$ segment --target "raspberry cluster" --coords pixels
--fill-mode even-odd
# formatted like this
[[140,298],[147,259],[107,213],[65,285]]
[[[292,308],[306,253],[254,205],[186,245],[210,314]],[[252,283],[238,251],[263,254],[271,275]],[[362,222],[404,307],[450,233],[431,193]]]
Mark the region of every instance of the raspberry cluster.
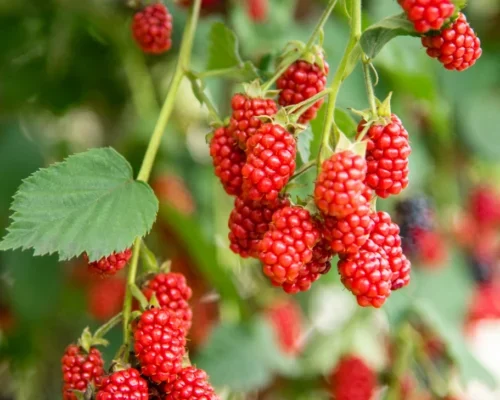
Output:
[[415,30],[420,33],[425,33],[431,30],[440,30],[443,26],[446,20],[452,16],[455,9],[454,4],[449,0],[398,0],[398,2],[404,10],[408,18],[414,25]]
[[272,326],[281,349],[283,353],[291,355],[297,355],[301,350],[301,340],[303,332],[302,325],[302,312],[299,305],[290,299],[289,301],[283,302],[279,302],[273,305],[266,310],[265,314]]
[[331,395],[337,400],[366,400],[371,399],[375,392],[377,379],[375,371],[366,364],[361,358],[352,355],[348,355],[341,358],[332,374],[330,378],[331,386]]
[[83,254],[84,260],[88,263],[88,267],[91,272],[102,277],[106,277],[114,275],[119,271],[124,268],[130,259],[132,255],[132,249],[127,249],[122,252],[114,252],[110,255],[99,260],[93,262],[89,262],[89,259],[86,253]]
[[132,23],[132,30],[133,36],[139,46],[145,53],[156,54],[160,54],[167,51],[171,48],[172,42],[171,38],[173,26],[172,16],[166,7],[161,3],[156,3],[148,6],[135,14]]
[[119,370],[104,378],[102,383],[99,387],[96,397],[96,400],[149,400],[149,395],[148,382],[140,375],[139,371],[133,368],[130,368],[125,370]]

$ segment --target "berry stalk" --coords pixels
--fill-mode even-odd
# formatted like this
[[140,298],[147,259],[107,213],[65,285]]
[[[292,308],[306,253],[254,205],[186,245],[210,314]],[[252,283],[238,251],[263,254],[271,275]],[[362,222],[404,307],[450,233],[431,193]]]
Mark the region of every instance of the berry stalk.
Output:
[[[150,176],[156,155],[160,146],[161,140],[174,106],[176,95],[185,72],[189,67],[192,46],[201,6],[201,0],[194,0],[184,31],[179,55],[179,59],[165,100],[149,143],[137,179],[142,181],[147,182]],[[134,243],[133,257],[128,271],[127,284],[128,282],[123,309],[123,326],[125,354],[128,354],[128,348],[130,341],[129,323],[132,306],[132,294],[130,289],[131,285],[135,284],[138,266],[138,262],[141,246],[141,239],[137,238]]]
[[349,40],[339,65],[335,73],[331,86],[331,91],[328,98],[328,104],[326,113],[323,133],[319,153],[317,158],[318,174],[321,170],[321,165],[324,160],[326,150],[328,149],[332,128],[336,127],[334,119],[334,115],[335,107],[339,91],[343,81],[347,78],[350,73],[347,69],[352,54],[358,44],[361,34],[361,0],[353,0],[351,4],[351,26]]
[[365,86],[372,114],[372,118],[376,118],[377,114],[377,107],[375,98],[374,89],[371,77],[370,64],[371,60],[365,56],[362,61],[363,70]]

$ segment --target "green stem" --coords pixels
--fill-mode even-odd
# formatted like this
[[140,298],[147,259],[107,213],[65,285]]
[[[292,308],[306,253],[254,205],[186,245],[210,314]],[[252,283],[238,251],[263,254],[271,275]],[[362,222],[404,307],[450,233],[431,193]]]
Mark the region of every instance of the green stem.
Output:
[[[174,106],[177,93],[181,82],[184,76],[185,71],[189,69],[190,57],[201,5],[201,0],[195,0],[185,27],[179,55],[179,59],[165,100],[152,135],[139,173],[137,179],[147,182],[150,176],[156,155],[160,146],[161,140]],[[130,337],[129,327],[133,296],[130,287],[135,283],[141,246],[141,238],[137,238],[134,243],[133,256],[128,272],[126,293],[123,308],[123,327],[125,358],[127,357]]]
[[239,66],[234,67],[221,69],[210,70],[202,72],[193,72],[194,75],[199,79],[203,79],[222,76],[229,75],[240,72],[243,68]]
[[147,182],[151,173],[152,167],[161,142],[162,137],[167,125],[169,119],[174,107],[177,93],[185,73],[189,68],[190,59],[193,40],[198,20],[201,0],[195,0],[194,4],[187,22],[185,28],[176,69],[168,90],[168,93],[163,105],[151,138],[140,170],[137,179]]
[[370,61],[363,59],[362,65],[363,65],[364,80],[365,82],[366,90],[369,102],[372,115],[372,119],[377,117],[377,108],[374,91],[373,85],[371,77],[370,65]]
[[353,0],[351,4],[351,29],[348,43],[345,50],[339,65],[335,73],[331,86],[331,91],[329,95],[328,104],[325,119],[324,128],[319,153],[317,158],[318,168],[318,174],[320,171],[321,165],[324,160],[325,153],[329,146],[331,133],[334,126],[334,115],[337,98],[341,86],[344,80],[348,77],[347,70],[349,60],[353,51],[358,43],[361,33],[361,0]]
[[294,105],[288,110],[290,114],[296,114],[299,116],[315,103],[329,93],[330,93],[331,89],[326,89],[309,98],[299,103]]
[[325,24],[334,8],[338,0],[330,0],[326,7],[320,19],[316,25],[305,47],[303,52],[297,52],[296,56],[290,58],[286,64],[280,65],[280,68],[276,72],[262,87],[264,92],[268,91],[277,79],[295,62],[301,57],[303,53],[307,52],[314,44],[315,40]]
[[186,76],[190,79],[193,89],[196,94],[202,101],[206,106],[208,110],[210,116],[213,121],[220,126],[224,124],[223,123],[218,111],[212,101],[208,97],[205,92],[202,86],[196,77],[196,75],[191,73],[187,73]]
[[289,183],[303,174],[316,165],[316,160],[312,160],[302,165],[289,180]]
[[100,339],[102,338],[114,327],[122,320],[123,314],[124,313],[120,312],[96,330],[94,334],[94,338]]

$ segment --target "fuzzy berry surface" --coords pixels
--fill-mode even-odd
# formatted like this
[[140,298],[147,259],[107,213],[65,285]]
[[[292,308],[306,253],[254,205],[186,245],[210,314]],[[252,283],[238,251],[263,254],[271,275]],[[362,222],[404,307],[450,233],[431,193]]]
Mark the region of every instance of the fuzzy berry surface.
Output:
[[205,371],[192,366],[184,368],[179,372],[174,380],[165,384],[163,390],[166,395],[165,399],[172,400],[219,400],[219,398],[216,394],[214,388],[210,385],[208,376]]
[[[396,115],[392,114],[389,123],[383,125],[379,124],[375,124],[371,126],[366,135],[367,139],[367,150],[366,155],[367,167],[366,184],[375,191],[378,196],[385,199],[391,195],[397,195],[408,186],[409,180],[409,157],[411,153],[411,149],[409,142],[408,134],[401,121]],[[358,137],[365,128],[365,122],[362,120],[358,127]]]
[[144,312],[141,316],[134,332],[134,338],[135,342],[134,347],[135,354],[141,365],[141,371],[142,375],[149,377],[152,381],[157,383],[164,382],[170,379],[182,369],[182,359],[185,353],[186,342],[183,321],[179,319],[176,315],[167,310],[159,308],[153,308]]
[[391,294],[392,274],[389,263],[383,250],[371,240],[369,239],[357,254],[343,254],[339,255],[338,270],[341,280],[345,287],[353,293],[356,297],[358,304],[363,307],[370,307],[380,308]]
[[375,391],[377,378],[375,372],[362,359],[355,356],[350,355],[341,358],[331,376],[331,392],[335,400],[371,400]]
[[244,94],[238,93],[233,96],[231,101],[232,113],[228,129],[229,134],[232,135],[242,149],[246,148],[248,139],[254,135],[263,124],[262,120],[257,117],[266,116],[274,116],[277,111],[277,106],[274,100],[266,98],[252,97]]
[[482,52],[480,40],[468,23],[464,14],[460,13],[457,19],[453,22],[451,26],[434,35],[430,35],[422,37],[422,43],[430,57],[438,59],[446,69],[451,70],[462,71],[474,65],[481,56]]
[[297,278],[291,282],[285,282],[281,284],[284,291],[289,294],[295,294],[299,292],[303,292],[309,290],[314,282],[318,280],[321,276],[329,272],[331,268],[331,263],[330,261],[334,254],[331,249],[328,242],[324,239],[321,239],[313,249],[312,260],[300,268]]
[[340,218],[344,217],[355,212],[358,207],[364,202],[362,195],[365,187],[364,182],[367,170],[367,165],[364,158],[348,150],[333,154],[329,159],[323,162],[320,173],[316,181],[314,195],[315,202],[319,210],[325,215]]
[[343,218],[325,217],[323,227],[323,236],[327,239],[332,250],[336,253],[356,253],[366,243],[375,224],[372,217],[372,213],[369,202],[366,202],[358,207],[353,213]]
[[294,206],[292,207],[285,207],[277,211],[273,215],[269,231],[265,234],[259,245],[259,257],[263,264],[263,272],[275,284],[280,285],[287,282],[294,283],[299,276],[300,271],[303,266],[311,261],[313,256],[313,249],[320,239],[320,233],[315,222],[308,211],[301,207]]
[[243,195],[247,200],[272,202],[277,200],[280,192],[284,188],[295,171],[296,165],[296,141],[292,134],[288,132],[285,128],[278,124],[266,123],[261,126],[256,133],[247,140],[247,159],[245,164],[242,169],[243,181]]
[[282,352],[293,356],[299,354],[302,349],[301,343],[301,339],[303,331],[302,326],[302,311],[300,307],[296,302],[290,300],[277,303],[267,309],[265,314],[272,326]]
[[453,15],[455,8],[454,4],[449,0],[398,0],[398,2],[405,12],[408,18],[413,24],[416,31],[420,33],[426,33],[431,30],[440,30],[448,18],[449,19]]
[[242,169],[246,161],[246,153],[238,146],[237,142],[226,127],[221,127],[216,129],[210,143],[210,152],[215,170],[215,174],[220,180],[226,192],[230,195],[239,195],[241,191],[243,179],[242,174]]
[[72,344],[67,347],[61,360],[63,380],[63,400],[77,400],[76,396],[73,392],[74,390],[84,392],[89,384],[99,384],[104,372],[103,368],[104,364],[101,354],[96,348],[91,347],[88,353],[83,350],[80,346]]
[[[300,60],[294,63],[281,75],[276,84],[280,91],[278,103],[282,106],[288,106],[300,103],[316,95],[325,89],[329,67],[325,61],[323,70],[319,65]],[[299,119],[299,123],[305,124],[314,119],[319,109],[325,100],[321,99],[316,102],[303,113]]]
[[133,368],[129,368],[129,369],[118,371],[104,378],[96,396],[96,400],[148,400],[149,398],[147,381],[141,377],[140,372]]
[[411,264],[404,254],[401,244],[400,230],[398,225],[392,221],[390,215],[386,212],[380,211],[373,216],[374,226],[370,239],[384,250],[392,272],[391,290],[396,290],[404,287],[408,285],[410,281]]
[[88,311],[93,318],[99,321],[104,322],[120,312],[123,306],[123,302],[125,297],[126,285],[126,280],[121,277],[109,277],[111,278],[94,280],[90,285],[87,293]]
[[192,295],[192,289],[189,287],[183,274],[171,272],[169,273],[161,273],[156,275],[143,287],[142,292],[149,301],[154,294],[161,308],[163,308],[171,312],[182,321],[183,328],[186,332],[190,329],[192,322],[192,311],[188,302]]
[[237,197],[234,203],[234,207],[230,215],[228,225],[230,230],[229,235],[230,247],[232,251],[244,258],[251,257],[257,258],[259,253],[258,246],[260,241],[269,229],[269,224],[275,211],[289,205],[288,199],[280,199],[264,204],[260,202],[242,199],[241,197]]
[[172,16],[166,6],[161,3],[156,3],[148,6],[135,14],[132,23],[132,30],[133,36],[139,46],[145,53],[156,54],[160,54],[167,51],[171,48],[172,42],[171,38],[173,26]]
[[114,252],[110,255],[99,260],[93,262],[89,262],[89,258],[85,252],[83,256],[88,265],[89,270],[94,274],[104,277],[115,275],[119,271],[124,268],[130,259],[132,255],[132,249],[127,249],[123,251],[118,253]]

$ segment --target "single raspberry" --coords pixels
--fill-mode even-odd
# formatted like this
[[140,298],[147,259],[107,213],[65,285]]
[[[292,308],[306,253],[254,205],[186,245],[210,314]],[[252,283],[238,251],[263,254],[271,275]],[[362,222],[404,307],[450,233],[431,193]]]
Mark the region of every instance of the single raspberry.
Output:
[[425,33],[431,30],[440,30],[444,24],[446,20],[452,16],[455,9],[454,4],[449,0],[398,0],[398,2],[405,12],[408,18],[414,25],[415,30],[420,33]]
[[184,368],[179,372],[174,380],[165,384],[164,387],[165,399],[172,400],[219,400],[219,398],[216,394],[214,389],[210,384],[206,372],[192,366]]
[[[392,114],[390,123],[383,125],[375,124],[371,126],[367,133],[367,150],[366,155],[367,167],[366,184],[374,190],[379,197],[386,198],[392,195],[397,195],[408,186],[409,162],[409,156],[411,152],[408,137],[408,133],[397,116]],[[365,121],[361,121],[358,127],[358,136],[364,129],[365,125]]]
[[212,158],[216,176],[219,178],[226,192],[231,195],[238,195],[241,193],[242,181],[242,174],[241,172],[246,160],[245,152],[238,147],[236,140],[232,137],[227,128],[221,127],[216,130],[210,144],[210,154]]
[[474,219],[477,223],[483,226],[500,224],[500,197],[494,188],[487,186],[479,186],[474,188],[470,196],[468,208]]
[[133,368],[129,368],[129,369],[118,371],[104,378],[103,382],[100,386],[96,396],[96,400],[149,400],[149,395],[148,384],[146,380],[142,378],[139,372]]
[[242,149],[246,149],[246,142],[263,124],[262,120],[257,117],[266,116],[274,116],[277,111],[277,104],[271,99],[250,97],[250,96],[239,93],[234,95],[231,102],[232,110],[233,110],[228,128],[229,135],[232,135]]
[[348,150],[334,154],[322,164],[321,171],[316,181],[314,195],[316,206],[326,215],[341,218],[353,213],[361,205],[364,200],[362,196],[365,186],[363,182],[365,179],[367,168],[366,161],[360,156]]
[[401,238],[399,234],[400,230],[398,225],[392,221],[388,213],[380,211],[372,217],[375,223],[373,230],[370,235],[370,239],[384,250],[392,272],[392,281],[391,290],[396,290],[408,285],[410,281],[411,263],[404,255],[401,245]]
[[260,23],[265,22],[267,19],[269,11],[269,0],[247,0],[248,8],[248,14],[250,18],[253,22]]
[[324,237],[329,241],[331,249],[336,253],[357,253],[361,247],[367,241],[374,226],[374,222],[372,218],[373,213],[368,202],[366,202],[358,207],[353,213],[342,218],[328,217],[324,217],[323,232]]
[[296,142],[293,136],[285,128],[280,125],[270,123],[266,123],[260,127],[256,133],[247,141],[247,160],[242,169],[243,181],[243,194],[246,199],[257,201],[275,201],[278,197],[281,190],[285,187],[295,170],[296,165],[295,161],[296,155]]
[[460,13],[458,17],[451,26],[434,35],[430,35],[422,37],[422,43],[430,57],[436,58],[443,64],[446,69],[453,70],[462,71],[474,65],[477,60],[481,57],[482,52],[480,40],[468,23],[464,14]]
[[426,267],[439,267],[444,266],[443,262],[447,257],[447,250],[445,240],[440,232],[434,231],[421,230],[417,228],[411,232],[411,236],[416,248],[416,255]]
[[297,355],[302,349],[302,345],[301,340],[303,331],[302,326],[302,310],[296,302],[289,300],[289,301],[278,303],[267,309],[265,313],[273,328],[280,347],[284,354]]
[[188,302],[192,295],[192,289],[189,287],[183,274],[170,272],[171,273],[161,273],[156,275],[143,287],[142,291],[149,301],[154,293],[160,306],[176,315],[182,322],[186,332],[190,330],[192,319],[192,311]]
[[144,312],[141,316],[137,324],[134,334],[134,350],[137,358],[142,366],[141,371],[143,375],[148,377],[153,381],[158,383],[166,381],[170,379],[182,369],[182,359],[185,353],[186,337],[183,322],[173,313],[167,310],[159,308],[153,308]]
[[196,210],[196,205],[192,195],[185,182],[181,177],[171,174],[163,174],[156,177],[151,184],[151,186],[160,203],[166,203],[170,205],[182,214],[188,216],[193,215]]
[[[283,106],[288,106],[300,103],[312,97],[325,89],[327,77],[329,70],[328,64],[324,62],[324,69],[317,65],[303,60],[299,60],[294,63],[281,75],[276,84],[280,91],[279,100],[279,104]],[[299,119],[299,123],[305,124],[314,119],[319,109],[325,100],[321,99],[316,102],[303,113]]]
[[333,253],[328,243],[325,239],[321,239],[313,249],[313,253],[312,260],[306,264],[303,265],[299,271],[298,277],[292,282],[285,282],[281,284],[284,291],[289,294],[295,294],[301,291],[306,291],[310,289],[311,285],[323,275],[329,272],[331,268],[331,265],[330,261],[333,256]]
[[85,252],[83,256],[88,265],[89,270],[93,273],[99,275],[103,277],[110,276],[115,274],[126,266],[132,255],[132,249],[127,249],[119,253],[113,252],[110,256],[104,257],[97,261],[89,262],[89,258]]
[[172,44],[171,36],[172,34],[172,16],[165,5],[161,3],[156,3],[148,6],[135,14],[132,24],[132,32],[135,39],[139,46],[145,53],[160,54],[170,49]]
[[357,254],[343,254],[339,255],[338,269],[341,280],[345,287],[349,290],[356,296],[358,304],[363,307],[372,306],[379,309],[390,295],[391,291],[392,273],[387,259],[384,250],[369,239]]
[[361,359],[353,355],[349,355],[341,358],[331,376],[331,392],[335,400],[369,400],[373,397],[376,387],[377,378],[375,372]]
[[88,310],[91,316],[95,318],[96,320],[104,322],[120,312],[123,306],[126,288],[126,279],[119,277],[109,277],[111,278],[94,280],[88,289],[87,295],[88,299]]
[[61,361],[64,386],[63,387],[63,400],[78,400],[73,391],[85,392],[89,384],[98,385],[104,373],[103,367],[104,363],[100,352],[95,348],[91,347],[88,353],[80,347],[74,344],[70,344],[66,349]]
[[242,257],[258,257],[258,244],[265,234],[269,229],[269,223],[271,222],[273,213],[278,209],[289,205],[288,199],[281,199],[265,204],[255,201],[246,201],[239,197],[235,198],[234,208],[230,215],[228,225],[230,230],[229,234],[230,246],[231,250]]
[[473,295],[471,303],[469,307],[469,312],[468,319],[472,322],[488,319],[496,320],[500,319],[500,285],[496,282],[491,284],[484,284],[477,286]]
[[320,233],[316,226],[315,222],[308,211],[303,208],[294,206],[281,208],[273,214],[272,221],[269,228],[259,245],[260,252],[259,257],[264,265],[263,268],[264,274],[270,278],[274,284],[282,284],[286,282],[293,283],[298,279],[301,268],[312,260],[314,247],[320,239]]

